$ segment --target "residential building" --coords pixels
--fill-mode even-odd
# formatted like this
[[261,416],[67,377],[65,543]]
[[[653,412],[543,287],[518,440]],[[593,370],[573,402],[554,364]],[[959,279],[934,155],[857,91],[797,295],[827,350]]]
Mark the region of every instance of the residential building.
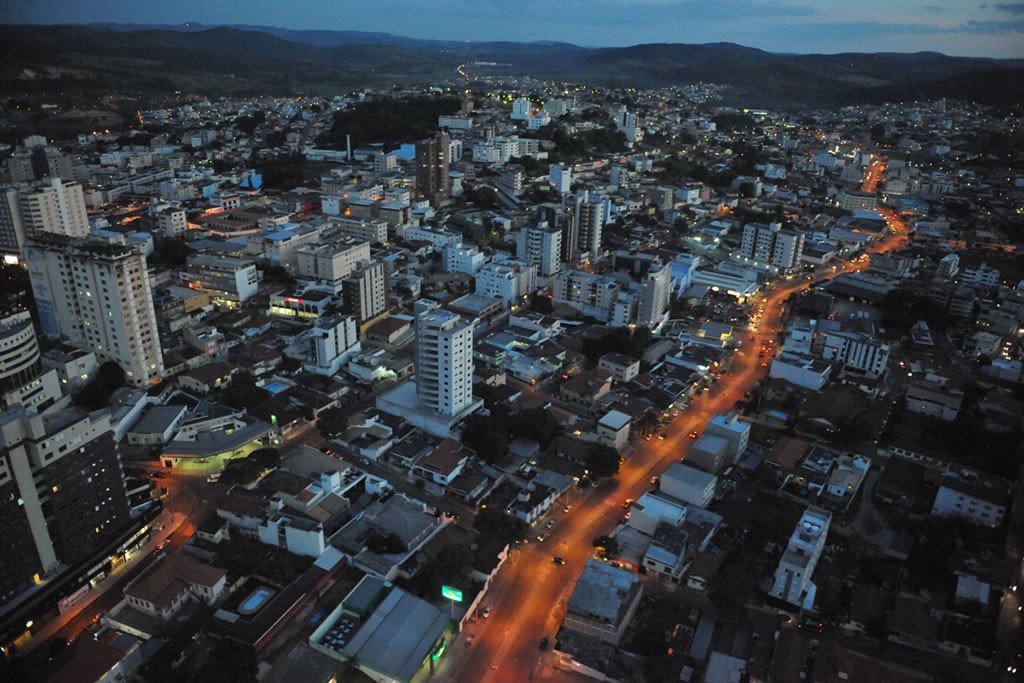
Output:
[[640,577],[631,571],[620,569],[609,564],[589,558],[569,600],[563,624],[566,628],[581,634],[618,645],[637,609],[643,592]]
[[473,342],[473,326],[471,321],[465,320],[455,313],[442,309],[435,309],[418,316],[416,323],[416,380],[417,392],[424,408],[450,417],[459,414],[473,404],[472,384],[473,364],[472,346]]
[[71,344],[96,352],[100,359],[117,361],[124,370],[128,381],[137,386],[159,381],[164,371],[163,361],[145,255],[141,246],[127,244],[123,236],[80,240],[38,233],[25,252],[42,331],[48,336],[66,338]]
[[740,420],[737,414],[732,412],[725,414],[717,414],[706,424],[705,434],[720,437],[726,440],[728,454],[732,463],[736,463],[746,450],[751,430],[751,423]]
[[551,165],[549,168],[549,181],[556,192],[562,195],[568,194],[571,190],[572,178],[572,172],[571,167],[564,167],[560,165]]
[[931,514],[935,516],[960,516],[975,524],[994,528],[1000,526],[1011,500],[1011,484],[1005,480],[957,465],[951,465],[944,474],[931,509]]
[[906,409],[910,412],[932,416],[947,422],[953,421],[956,417],[963,402],[963,391],[952,389],[936,383],[925,380],[912,380],[907,388],[906,399]]
[[536,265],[538,273],[541,277],[551,277],[557,275],[561,269],[560,263],[562,251],[562,231],[543,222],[534,227],[530,227],[520,230],[516,236],[517,250],[516,254],[518,258],[528,261]]
[[659,490],[664,494],[688,504],[703,508],[707,508],[714,498],[718,479],[716,475],[702,470],[682,462],[674,462],[662,473],[659,483]]
[[388,224],[386,220],[364,219],[364,220],[340,217],[332,217],[330,223],[331,227],[337,227],[343,235],[374,244],[383,244],[388,242]]
[[609,208],[609,203],[598,195],[592,195],[586,190],[580,190],[576,196],[573,217],[576,236],[576,254],[587,254],[591,261],[599,259],[602,253],[603,228],[606,222]]
[[386,265],[378,260],[369,263],[361,264],[341,283],[342,310],[349,315],[354,317],[359,324],[378,316],[388,310],[388,299],[389,291]]
[[821,355],[823,359],[841,363],[846,369],[852,369],[872,377],[878,377],[885,373],[889,354],[888,346],[880,342],[876,337],[861,333],[842,331],[827,331],[819,335],[819,340],[822,344]]
[[76,182],[63,182],[57,177],[51,177],[44,180],[41,186],[20,193],[20,206],[25,233],[30,236],[40,232],[53,233],[75,238],[84,238],[89,235],[90,229],[82,186]]
[[343,282],[362,263],[371,261],[370,242],[354,238],[345,238],[320,245],[309,245],[301,247],[297,250],[297,276],[312,279],[334,288],[336,292],[341,288]]
[[189,257],[185,267],[179,275],[182,282],[190,288],[207,292],[216,305],[226,308],[236,308],[256,294],[258,290],[259,278],[255,263],[251,260],[228,256],[219,256],[207,254],[197,254]]
[[486,264],[476,273],[476,293],[502,299],[510,306],[517,303],[524,297],[535,291],[537,287],[536,276],[536,266],[532,264],[523,262],[504,261]]
[[22,214],[19,188],[12,186],[0,187],[0,254],[15,255],[20,256],[26,240],[26,231]]
[[655,259],[641,281],[641,289],[636,324],[645,327],[654,327],[663,322],[670,307],[672,286],[671,268]]
[[462,273],[475,274],[487,261],[486,255],[475,245],[468,245],[459,244],[445,246],[443,250],[444,271],[451,273]]
[[431,138],[419,141],[415,145],[416,170],[415,179],[415,190],[430,200],[431,205],[436,206],[450,197],[449,165],[450,161],[449,138],[446,133],[440,133]]
[[331,318],[318,320],[310,338],[310,360],[305,367],[312,372],[332,377],[346,364],[352,356],[361,350],[356,319],[350,316],[336,316]]
[[157,215],[157,226],[164,236],[170,238],[181,238],[188,230],[188,226],[185,209],[178,207],[169,207],[160,211]]
[[621,290],[616,280],[611,277],[574,270],[561,274],[553,284],[553,302],[568,304],[582,313],[603,321],[609,320],[612,309]]
[[600,358],[598,364],[598,369],[609,374],[616,382],[625,383],[632,381],[640,373],[640,360],[632,358],[620,353],[609,353]]
[[795,385],[814,390],[822,389],[831,376],[831,366],[820,359],[798,353],[783,351],[771,361],[769,376],[782,379]]
[[811,587],[813,573],[825,546],[831,519],[831,513],[822,509],[809,507],[803,514],[792,534],[775,573],[770,594],[792,605],[802,606]]
[[740,252],[740,256],[772,266],[781,271],[786,272],[799,268],[802,257],[804,240],[803,233],[782,229],[779,223],[764,224],[749,223],[744,227]]

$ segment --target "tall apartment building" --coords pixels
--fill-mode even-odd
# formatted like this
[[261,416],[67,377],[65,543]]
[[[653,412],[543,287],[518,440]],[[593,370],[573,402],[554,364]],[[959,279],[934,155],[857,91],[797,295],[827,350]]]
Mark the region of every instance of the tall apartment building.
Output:
[[25,244],[26,234],[21,208],[20,192],[18,188],[13,186],[0,187],[0,254],[20,255]]
[[76,238],[83,238],[89,235],[90,230],[82,186],[76,182],[63,182],[57,177],[46,178],[41,186],[20,193],[20,205],[25,232],[29,236],[41,232],[54,233]]
[[185,209],[178,207],[168,207],[159,212],[157,216],[158,229],[168,238],[175,238],[183,236],[188,230],[188,226]]
[[432,138],[419,141],[415,145],[415,160],[416,166],[415,183],[416,191],[422,194],[429,199],[432,205],[437,205],[450,197],[449,175],[450,155],[448,134],[441,133]]
[[816,508],[807,508],[792,534],[774,575],[774,580],[770,591],[771,595],[793,605],[800,605],[806,597],[811,584],[812,576],[825,545],[831,518],[831,513],[825,510]]
[[582,190],[576,194],[574,209],[575,230],[577,241],[576,246],[577,254],[584,252],[589,254],[592,260],[600,256],[605,221],[607,210],[606,202],[598,196],[591,196],[588,190]]
[[347,238],[320,245],[309,245],[301,247],[297,250],[297,276],[315,279],[339,290],[343,283],[361,263],[370,261],[370,243],[356,238]]
[[385,265],[381,262],[369,262],[361,265],[353,271],[349,277],[342,281],[342,309],[350,316],[354,317],[360,324],[377,316],[386,311],[388,307],[388,280]]
[[258,273],[255,263],[251,260],[228,256],[219,256],[207,254],[197,254],[189,257],[186,266],[180,273],[180,277],[188,287],[208,293],[217,305],[228,308],[236,308],[256,294],[258,290]]
[[516,254],[518,258],[523,259],[535,264],[539,275],[543,277],[550,277],[558,274],[561,270],[560,263],[562,251],[562,232],[558,228],[549,227],[547,223],[542,223],[534,227],[525,228],[519,231],[516,236],[517,250]]
[[621,290],[619,285],[613,278],[574,270],[563,274],[553,283],[553,303],[567,303],[582,313],[603,321],[609,320],[614,305]]
[[306,369],[319,374],[330,376],[336,374],[354,353],[361,349],[358,333],[357,322],[352,316],[334,316],[317,322],[310,339],[310,362],[306,364]]
[[570,193],[572,178],[572,171],[571,167],[564,167],[557,164],[549,166],[549,181],[555,191],[562,195]]
[[42,330],[48,336],[65,338],[73,345],[95,352],[100,359],[116,361],[124,369],[128,382],[137,385],[144,385],[160,380],[164,367],[145,255],[140,245],[127,244],[123,236],[76,240],[64,236],[39,233],[26,246],[26,259]]
[[120,463],[106,410],[87,415],[75,410],[53,412],[45,416],[19,406],[0,414],[0,527],[5,531],[0,536],[0,604],[43,579],[63,565],[72,565],[114,538],[130,521],[130,512]]
[[641,281],[641,290],[636,325],[651,327],[661,322],[670,306],[672,286],[671,268],[655,259]]
[[424,313],[416,319],[416,386],[421,405],[428,410],[450,417],[457,415],[471,406],[473,402],[472,386],[473,364],[473,323],[452,312],[438,308]]
[[803,254],[804,237],[803,233],[791,230],[783,230],[780,223],[762,224],[749,222],[744,228],[741,245],[740,255],[744,258],[755,260],[772,266],[783,272],[798,268]]

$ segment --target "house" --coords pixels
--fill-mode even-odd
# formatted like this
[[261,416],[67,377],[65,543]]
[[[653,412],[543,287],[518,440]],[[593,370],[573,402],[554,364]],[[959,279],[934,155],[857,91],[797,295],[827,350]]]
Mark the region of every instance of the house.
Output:
[[963,391],[947,388],[937,383],[924,380],[913,380],[908,386],[906,396],[906,408],[909,412],[927,415],[949,422],[956,418],[963,401]]
[[598,365],[598,369],[611,375],[612,379],[618,382],[623,383],[629,382],[639,374],[640,370],[640,361],[620,353],[610,353],[600,357]]
[[611,392],[611,376],[599,371],[595,372],[582,374],[567,381],[560,387],[559,392],[560,397],[564,402],[580,409],[589,414],[596,403]]
[[187,601],[194,599],[211,606],[220,596],[226,587],[227,575],[225,570],[198,562],[175,553],[162,559],[152,570],[124,590],[125,600],[136,610],[166,622],[173,618]]
[[217,389],[227,385],[238,369],[232,364],[224,362],[215,362],[192,369],[178,375],[177,379],[181,387],[186,390],[204,396]]
[[446,487],[460,474],[474,455],[473,450],[451,439],[445,439],[438,444],[426,456],[419,459],[412,467],[412,474],[439,486]]
[[729,460],[728,455],[729,441],[722,437],[705,433],[695,442],[688,449],[685,460],[687,464],[713,474],[718,474],[723,470]]
[[599,442],[619,450],[624,448],[629,438],[631,419],[629,415],[612,409],[597,421],[597,434]]
[[783,351],[771,361],[769,375],[798,386],[816,391],[822,389],[831,376],[831,365],[819,359],[806,355]]

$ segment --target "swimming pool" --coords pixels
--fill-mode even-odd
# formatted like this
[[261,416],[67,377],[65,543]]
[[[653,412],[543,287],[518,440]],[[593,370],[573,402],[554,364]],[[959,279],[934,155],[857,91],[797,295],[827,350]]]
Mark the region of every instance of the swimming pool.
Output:
[[274,589],[264,586],[260,586],[247,596],[240,605],[238,610],[240,614],[251,614],[259,610],[276,592]]
[[273,382],[262,387],[267,391],[273,394],[277,394],[289,388],[286,384],[279,382]]

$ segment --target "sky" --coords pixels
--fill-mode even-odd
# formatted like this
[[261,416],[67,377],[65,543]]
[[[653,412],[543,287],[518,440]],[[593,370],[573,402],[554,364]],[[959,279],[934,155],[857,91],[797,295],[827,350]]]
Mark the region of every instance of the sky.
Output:
[[173,24],[189,22],[275,26],[282,28],[375,31],[420,38],[479,41],[498,40],[522,41],[555,40],[586,46],[622,46],[643,43],[691,43],[730,42],[780,53],[897,52],[938,51],[949,55],[1024,59],[1024,2],[977,2],[968,0],[398,0],[59,0],[1,0],[0,23],[67,24],[99,22]]

